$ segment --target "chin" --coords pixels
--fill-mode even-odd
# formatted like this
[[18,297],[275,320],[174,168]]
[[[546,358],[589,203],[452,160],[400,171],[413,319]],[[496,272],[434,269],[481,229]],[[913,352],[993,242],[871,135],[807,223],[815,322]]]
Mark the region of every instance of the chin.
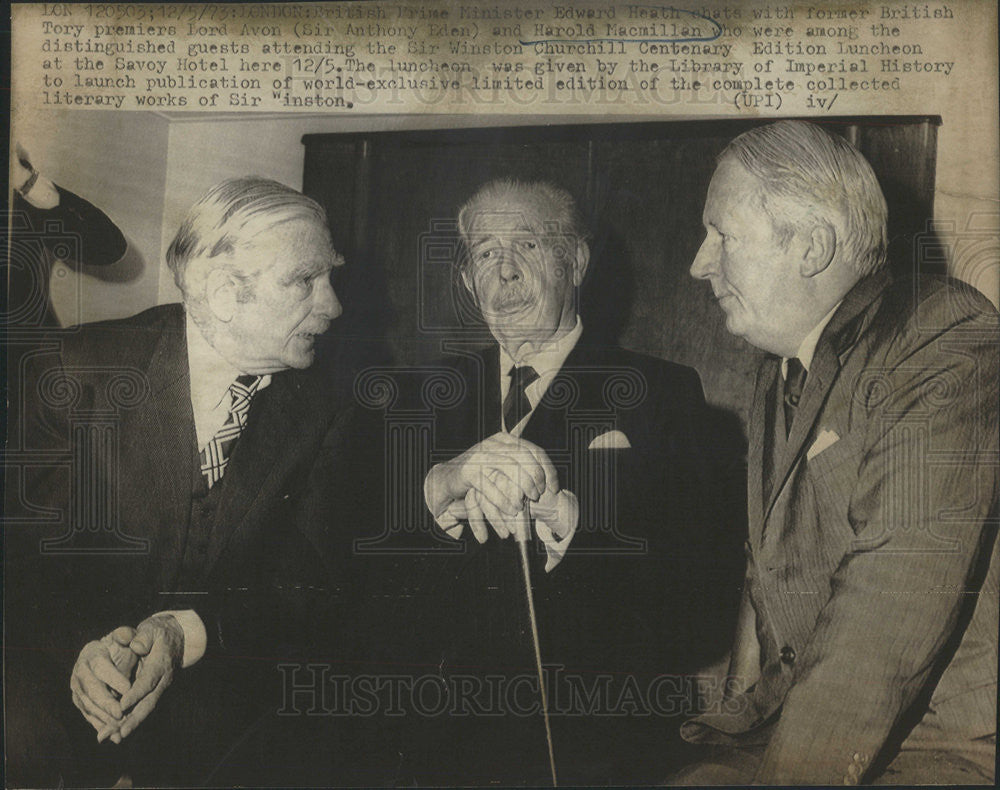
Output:
[[748,328],[738,315],[733,312],[724,310],[726,318],[725,324],[728,331],[732,334],[739,336],[744,336]]
[[283,361],[288,368],[303,369],[311,366],[315,358],[315,350],[311,348],[308,350],[289,354],[284,357]]
[[292,367],[299,369],[304,369],[309,367],[313,364],[315,357],[315,353],[311,350],[308,354],[297,357]]

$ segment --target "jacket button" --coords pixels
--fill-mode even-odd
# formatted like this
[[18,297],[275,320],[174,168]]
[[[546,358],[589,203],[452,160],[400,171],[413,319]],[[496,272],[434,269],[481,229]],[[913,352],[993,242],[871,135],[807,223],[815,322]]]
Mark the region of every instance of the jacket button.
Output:
[[780,649],[780,658],[781,662],[789,666],[793,664],[796,658],[796,651],[791,647],[786,645]]

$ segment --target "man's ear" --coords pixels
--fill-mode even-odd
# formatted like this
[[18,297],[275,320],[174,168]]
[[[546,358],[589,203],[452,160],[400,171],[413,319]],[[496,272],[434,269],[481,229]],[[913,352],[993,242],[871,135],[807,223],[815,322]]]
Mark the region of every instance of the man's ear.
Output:
[[802,277],[810,278],[826,270],[833,260],[836,251],[837,239],[835,227],[822,220],[811,228],[807,241],[807,247],[800,264],[800,273]]
[[590,256],[589,244],[582,240],[577,240],[576,252],[573,270],[573,285],[579,287],[582,283],[589,264]]
[[225,323],[232,321],[236,311],[238,286],[234,278],[228,271],[221,267],[216,267],[209,271],[206,280],[206,302],[209,309],[216,320]]
[[471,265],[467,264],[461,271],[461,278],[464,285],[469,292],[475,297],[475,293],[471,273]]

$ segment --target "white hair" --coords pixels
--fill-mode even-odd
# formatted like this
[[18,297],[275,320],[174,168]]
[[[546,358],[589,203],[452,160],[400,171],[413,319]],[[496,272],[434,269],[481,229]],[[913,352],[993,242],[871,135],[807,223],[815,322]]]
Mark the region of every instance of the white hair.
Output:
[[[167,250],[166,261],[187,304],[196,318],[203,313],[205,280],[209,269],[208,262],[228,270],[241,285],[238,297],[242,302],[252,299],[254,284],[260,270],[239,269],[229,261],[230,254],[237,249],[251,246],[256,237],[279,224],[293,220],[312,220],[326,228],[326,216],[322,207],[312,199],[278,182],[256,176],[227,179],[215,185],[191,207]],[[194,260],[207,264],[194,267],[190,265]]]
[[771,219],[779,238],[789,239],[795,229],[768,201],[774,198],[782,199],[783,207],[793,206],[799,223],[810,213],[828,217],[832,213],[846,231],[846,238],[837,240],[843,247],[844,258],[862,278],[885,266],[887,242],[887,208],[885,199],[871,166],[861,153],[841,137],[829,134],[814,124],[801,121],[781,121],[755,128],[738,136],[723,151],[717,159],[733,158],[745,167],[761,184],[760,198],[762,207]]

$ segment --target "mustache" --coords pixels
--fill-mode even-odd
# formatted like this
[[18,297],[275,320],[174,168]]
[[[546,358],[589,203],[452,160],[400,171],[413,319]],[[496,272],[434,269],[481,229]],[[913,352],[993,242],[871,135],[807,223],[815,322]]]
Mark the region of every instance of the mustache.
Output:
[[325,322],[317,326],[299,329],[299,333],[317,335],[325,334],[330,328],[332,322]]
[[494,300],[495,305],[500,308],[506,308],[523,304],[528,303],[528,289],[526,285],[520,284],[508,286],[501,291]]

